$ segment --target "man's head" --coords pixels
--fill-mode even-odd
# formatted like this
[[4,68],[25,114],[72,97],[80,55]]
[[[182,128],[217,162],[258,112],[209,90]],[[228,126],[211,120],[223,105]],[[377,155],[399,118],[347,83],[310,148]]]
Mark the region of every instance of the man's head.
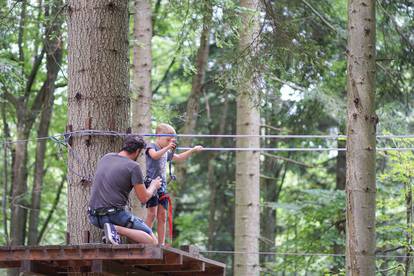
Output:
[[170,125],[168,124],[162,123],[158,125],[156,129],[156,134],[171,134],[171,136],[159,136],[155,139],[157,139],[157,144],[163,148],[167,146],[172,140],[175,140],[175,136],[176,132],[174,128]]
[[138,157],[141,151],[146,148],[146,144],[142,136],[136,135],[130,135],[125,138],[124,139],[123,144],[122,151],[124,151],[129,155],[131,159],[136,160]]

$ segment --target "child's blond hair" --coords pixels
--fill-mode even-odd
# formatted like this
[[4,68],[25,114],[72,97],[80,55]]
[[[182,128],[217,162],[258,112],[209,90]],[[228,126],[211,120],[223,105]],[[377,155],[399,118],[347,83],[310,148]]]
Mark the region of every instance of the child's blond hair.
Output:
[[156,128],[156,134],[176,134],[176,132],[174,128],[170,125],[165,123],[160,123]]

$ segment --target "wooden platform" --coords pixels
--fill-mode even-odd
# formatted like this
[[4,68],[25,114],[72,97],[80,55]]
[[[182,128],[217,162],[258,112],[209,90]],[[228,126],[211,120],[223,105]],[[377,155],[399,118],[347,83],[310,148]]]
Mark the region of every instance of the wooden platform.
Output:
[[0,268],[19,268],[21,273],[44,275],[72,275],[80,273],[93,273],[93,275],[140,275],[145,276],[150,275],[193,276],[217,276],[225,275],[225,264],[221,263],[205,258],[199,254],[197,250],[192,247],[185,247],[182,250],[160,246],[153,246],[137,244],[114,245],[98,244],[85,244],[81,245],[29,246],[0,247]]

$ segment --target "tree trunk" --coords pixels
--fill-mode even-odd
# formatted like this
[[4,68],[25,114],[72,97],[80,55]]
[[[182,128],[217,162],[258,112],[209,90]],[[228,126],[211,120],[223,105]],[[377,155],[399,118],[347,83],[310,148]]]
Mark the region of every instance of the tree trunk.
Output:
[[367,276],[375,274],[375,211],[376,207],[375,200],[376,187],[375,180],[376,125],[378,121],[374,108],[375,70],[375,0],[348,0],[348,51],[347,86],[348,90],[347,101],[347,181],[346,185],[347,205],[346,223],[347,227],[347,243],[346,253],[347,275],[362,275]]
[[[130,101],[128,95],[128,8],[126,0],[114,0],[110,1],[94,0],[69,0],[68,6],[68,129],[75,131],[92,129],[110,131],[126,132],[128,126]],[[84,231],[91,231],[91,241],[100,241],[100,231],[89,223],[87,219],[87,210],[90,193],[91,181],[95,171],[97,162],[104,154],[121,150],[122,139],[111,136],[72,136],[70,143],[68,162],[68,228],[71,244],[78,244],[83,242]]]
[[[8,163],[9,159],[8,154],[9,149],[8,144],[4,143],[3,146],[3,175],[2,174],[3,182],[2,208],[2,214],[3,230],[5,237],[6,245],[9,245],[10,240],[9,235],[8,221],[7,202],[8,202],[7,197],[9,193],[9,167]],[[7,122],[6,109],[6,102],[3,102],[1,111],[3,127],[4,139],[6,141],[10,139],[10,131],[9,126]]]
[[[10,231],[11,245],[23,245],[25,240],[27,211],[28,204],[27,199],[27,141],[21,142],[15,144],[13,171],[12,196],[11,199],[11,216]],[[26,140],[29,135],[24,129],[24,127],[20,121],[17,128],[17,140]]]
[[[260,188],[260,152],[250,151],[241,151],[236,153],[236,176],[235,199],[235,251],[259,252],[260,218],[259,198]],[[245,56],[246,63],[243,68],[246,72],[241,77],[237,99],[237,134],[258,135],[260,130],[260,112],[257,107],[258,101],[258,91],[255,89],[253,69],[247,56]],[[242,15],[242,26],[240,32],[240,39],[239,52],[244,53],[247,51],[253,54],[256,46],[255,42],[259,33],[259,21],[257,15],[259,0],[243,0],[239,2],[243,11]],[[259,275],[259,254],[236,254],[234,261],[234,274],[239,276],[250,275]],[[256,148],[260,147],[260,142],[259,138],[237,138],[237,147],[251,147]],[[243,10],[248,8],[250,11]]]
[[[195,62],[196,72],[192,78],[192,86],[190,94],[187,101],[186,112],[184,116],[184,125],[180,132],[184,134],[190,134],[194,133],[199,115],[200,103],[200,99],[202,95],[204,81],[209,52],[209,39],[211,27],[212,13],[212,4],[210,0],[203,0],[203,27],[200,38],[200,45],[198,49]],[[179,182],[181,191],[185,187],[186,179],[186,162],[175,164],[175,173],[177,177],[177,181]],[[179,145],[186,147],[191,147],[191,137],[180,138]]]
[[[133,35],[134,39],[133,50],[133,72],[132,87],[133,91],[132,104],[132,131],[135,133],[151,133],[151,105],[152,99],[151,80],[152,58],[151,46],[152,34],[152,19],[151,0],[134,0],[134,28]],[[145,218],[146,214],[146,208],[143,207],[132,190],[130,195],[131,201],[131,206],[133,211],[138,217]],[[145,156],[141,156],[138,161],[144,173],[146,169]]]
[[[51,10],[52,15],[51,18],[55,18],[52,26],[46,26],[46,50],[47,54],[46,58],[47,78],[43,86],[43,93],[47,94],[45,98],[44,108],[41,114],[38,132],[38,137],[44,137],[48,136],[48,132],[53,110],[55,85],[62,59],[61,30],[63,22],[63,16],[58,14],[62,4],[60,1],[55,1]],[[29,217],[29,225],[28,244],[33,245],[37,244],[38,236],[38,230],[41,196],[44,173],[44,163],[47,141],[43,139],[38,141],[36,151],[36,155],[34,173],[34,183],[32,192],[31,207]],[[48,8],[44,15],[49,16]]]
[[[346,184],[346,151],[338,151],[338,154],[336,158],[336,185],[335,189],[337,190],[344,191]],[[339,220],[335,222],[335,227],[338,233],[338,236],[342,237],[345,233],[345,226],[343,222],[345,221],[344,215],[342,209],[338,216]],[[334,273],[338,273],[343,266],[343,257],[334,257],[334,266],[332,270]],[[335,242],[333,244],[333,254],[343,254],[345,250],[344,244]],[[337,145],[338,148],[346,148],[346,140],[338,140]],[[343,129],[341,127],[341,134]]]

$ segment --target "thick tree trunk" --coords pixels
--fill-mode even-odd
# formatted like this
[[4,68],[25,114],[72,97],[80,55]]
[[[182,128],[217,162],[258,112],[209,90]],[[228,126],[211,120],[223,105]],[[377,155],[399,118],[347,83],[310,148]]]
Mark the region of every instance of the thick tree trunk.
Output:
[[[47,54],[46,59],[47,78],[43,85],[42,92],[46,94],[44,107],[45,106],[41,114],[38,132],[38,137],[44,137],[48,136],[48,132],[53,110],[55,85],[62,59],[61,30],[63,22],[63,16],[58,14],[63,3],[59,1],[55,1],[53,7],[51,7],[51,14],[54,19],[52,26],[47,26],[46,31],[46,50]],[[36,155],[34,173],[34,183],[32,192],[31,207],[29,217],[29,225],[28,244],[33,245],[37,244],[38,236],[38,230],[41,196],[44,173],[44,163],[47,140],[42,139],[37,142]],[[44,15],[49,16],[49,7]]]
[[375,274],[375,195],[376,191],[375,178],[376,126],[378,119],[375,113],[374,105],[375,75],[375,0],[348,0],[348,53],[347,84],[348,88],[347,105],[347,181],[346,185],[347,205],[346,223],[347,227],[347,246],[346,251],[347,275],[362,275],[367,276]]
[[[260,196],[260,152],[248,151],[236,152],[236,173],[235,202],[236,206],[235,211],[235,251],[248,252],[259,252],[260,218],[259,198]],[[257,107],[258,101],[258,92],[255,88],[254,81],[254,75],[252,65],[248,63],[242,68],[246,71],[241,78],[237,99],[237,134],[259,134],[260,128],[260,112]],[[259,33],[259,24],[257,13],[259,4],[259,0],[242,0],[239,5],[245,9],[249,9],[250,11],[244,11],[242,15],[242,26],[240,32],[240,40],[239,51],[243,53],[249,52],[250,53],[254,52],[256,46],[255,42]],[[259,254],[236,254],[234,260],[234,274],[239,276],[250,275],[259,275]],[[251,147],[256,148],[260,147],[260,142],[259,138],[237,138],[237,147]],[[244,58],[248,62],[249,57]]]
[[[69,74],[68,91],[68,129],[75,131],[89,129],[126,132],[129,122],[129,112],[130,102],[128,94],[128,11],[127,0],[69,0],[68,5],[68,70]],[[104,154],[121,150],[122,140],[111,136],[73,136],[70,142],[71,146],[69,150],[68,165],[68,229],[71,244],[80,244],[85,231],[91,231],[91,241],[100,241],[100,232],[87,221],[87,210],[90,193],[91,181],[94,174],[97,162]]]
[[[133,91],[132,102],[132,131],[135,133],[151,133],[151,105],[152,99],[151,80],[152,58],[151,48],[152,32],[152,21],[151,0],[134,0],[134,28],[133,35],[134,39],[133,50],[133,72],[132,87]],[[141,206],[141,204],[133,192],[130,193],[132,211],[141,218],[145,218],[146,214],[146,208]],[[145,161],[145,156],[141,156],[138,161],[144,173],[146,168]]]

